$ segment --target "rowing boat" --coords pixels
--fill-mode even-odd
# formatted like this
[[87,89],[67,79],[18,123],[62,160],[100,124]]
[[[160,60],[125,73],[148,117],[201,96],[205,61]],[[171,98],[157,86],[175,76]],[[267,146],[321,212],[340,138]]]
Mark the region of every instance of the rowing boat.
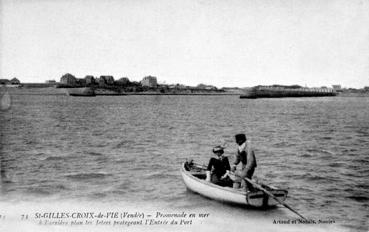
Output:
[[[208,198],[223,202],[234,204],[263,208],[271,207],[280,203],[274,199],[261,190],[249,191],[246,192],[244,188],[237,189],[230,187],[223,187],[212,183],[205,180],[206,176],[206,167],[202,165],[196,164],[192,162],[185,162],[182,166],[181,171],[182,177],[184,182],[188,189],[199,194]],[[280,202],[284,202],[287,197],[288,191],[283,189],[279,189],[272,186],[261,184],[262,187],[267,190],[275,196]]]
[[84,97],[95,97],[96,95],[93,89],[89,87],[82,87],[80,88],[67,88],[67,95],[71,96]]

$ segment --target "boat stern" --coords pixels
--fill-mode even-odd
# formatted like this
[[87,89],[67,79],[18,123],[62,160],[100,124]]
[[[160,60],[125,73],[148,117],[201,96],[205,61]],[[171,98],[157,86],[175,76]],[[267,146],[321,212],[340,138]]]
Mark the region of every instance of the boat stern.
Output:
[[[279,203],[274,199],[263,192],[261,191],[255,191],[257,192],[252,192],[248,193],[246,198],[249,205],[256,207],[270,207],[275,206]],[[283,202],[286,200],[288,192],[287,190],[279,189],[274,189],[269,191],[280,201]]]

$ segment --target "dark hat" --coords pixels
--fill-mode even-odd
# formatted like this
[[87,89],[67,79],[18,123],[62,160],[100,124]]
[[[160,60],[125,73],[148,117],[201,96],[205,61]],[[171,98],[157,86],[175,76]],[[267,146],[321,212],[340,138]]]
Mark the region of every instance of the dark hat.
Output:
[[218,153],[219,152],[224,153],[224,147],[219,145],[217,147],[216,145],[213,149],[213,153]]
[[244,134],[236,134],[235,137],[236,140],[239,140],[246,141],[246,135]]

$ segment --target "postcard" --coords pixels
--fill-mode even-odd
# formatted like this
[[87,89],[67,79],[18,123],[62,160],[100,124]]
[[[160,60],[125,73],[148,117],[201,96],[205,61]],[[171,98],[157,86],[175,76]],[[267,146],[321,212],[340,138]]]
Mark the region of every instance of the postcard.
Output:
[[267,231],[368,231],[369,185],[368,181],[369,109],[368,48],[369,0],[344,1],[340,0],[322,1],[289,0],[285,1],[197,0],[180,1],[160,0],[1,0],[0,8],[0,231]]

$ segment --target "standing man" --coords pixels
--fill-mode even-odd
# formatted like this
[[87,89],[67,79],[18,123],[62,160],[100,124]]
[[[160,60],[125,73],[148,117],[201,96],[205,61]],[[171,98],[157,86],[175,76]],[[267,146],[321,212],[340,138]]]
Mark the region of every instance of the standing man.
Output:
[[[238,148],[234,163],[232,166],[232,171],[235,171],[235,176],[236,174],[236,179],[233,186],[235,188],[239,188],[240,186],[241,181],[246,177],[250,179],[251,179],[257,166],[254,152],[249,142],[248,142],[245,134],[237,134],[236,136],[235,134],[235,139],[238,146]],[[251,183],[246,182],[246,191],[253,191],[253,187]],[[241,171],[240,169],[236,171],[236,167],[241,161],[242,165]]]

